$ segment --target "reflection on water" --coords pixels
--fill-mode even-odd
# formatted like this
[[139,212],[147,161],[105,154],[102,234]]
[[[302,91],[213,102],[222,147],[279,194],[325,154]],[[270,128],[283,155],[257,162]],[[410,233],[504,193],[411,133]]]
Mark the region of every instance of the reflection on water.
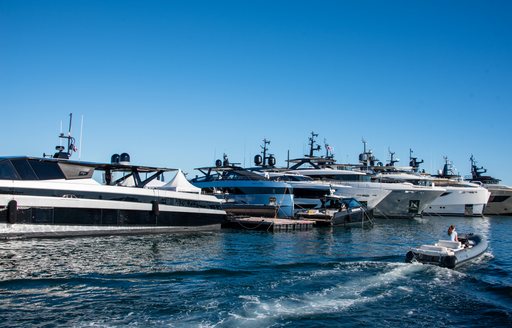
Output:
[[[350,228],[324,229],[273,234],[260,232],[230,231],[186,234],[2,241],[0,245],[0,321],[12,326],[42,325],[87,326],[212,326],[227,327],[368,325],[381,327],[396,326],[473,326],[477,323],[503,327],[512,325],[512,256],[510,252],[512,218],[457,218],[426,217],[412,220],[377,220],[373,229]],[[446,229],[451,224],[455,224],[459,233],[479,232],[488,237],[490,248],[484,256],[456,270],[445,269],[427,265],[402,263],[408,248],[446,238]]]
[[197,270],[208,263],[209,258],[217,259],[222,249],[221,236],[218,232],[197,234],[142,236],[123,236],[53,239],[39,239],[2,241],[0,251],[0,262],[3,269],[0,273],[0,280],[4,280],[37,277],[38,278],[48,278],[65,277],[71,275],[92,273],[105,274],[141,272],[178,271]]

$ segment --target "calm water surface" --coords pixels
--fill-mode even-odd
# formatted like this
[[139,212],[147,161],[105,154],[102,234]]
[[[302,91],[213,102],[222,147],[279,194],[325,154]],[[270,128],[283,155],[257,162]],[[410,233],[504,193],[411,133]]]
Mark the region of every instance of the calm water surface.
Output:
[[[11,327],[41,326],[114,327],[118,326],[171,327],[325,327],[342,326],[403,327],[479,327],[483,326],[512,327],[512,217],[466,218],[449,218],[431,217],[414,220],[378,220],[372,229],[342,228],[283,233],[268,233],[224,230],[210,233],[146,236],[128,236],[58,239],[41,239],[0,242],[0,325]],[[404,264],[403,260],[408,248],[446,238],[446,229],[451,224],[455,224],[459,233],[480,232],[487,236],[490,246],[485,255],[454,270],[419,264]]]

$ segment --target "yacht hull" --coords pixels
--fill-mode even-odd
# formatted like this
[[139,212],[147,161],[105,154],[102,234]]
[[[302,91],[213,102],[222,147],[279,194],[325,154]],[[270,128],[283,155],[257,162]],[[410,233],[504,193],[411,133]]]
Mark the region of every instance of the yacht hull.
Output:
[[334,194],[345,198],[353,198],[362,204],[364,204],[369,211],[371,211],[377,207],[390,193],[391,191],[383,189],[372,189],[363,187],[353,186],[346,186],[332,185],[335,191]]
[[139,188],[108,186],[90,183],[85,184],[54,181],[43,182],[39,180],[37,188],[30,187],[32,182],[26,181],[0,181],[0,223],[8,224],[12,227],[16,225],[42,225],[104,227],[166,227],[219,226],[226,218],[226,213],[220,207],[220,203],[213,197],[197,194],[187,194],[168,191]]
[[386,192],[387,194],[376,206],[374,210],[374,216],[378,217],[393,218],[412,218],[422,213],[425,208],[441,195],[444,189],[435,189],[427,187],[422,187],[401,183],[392,183],[374,182],[370,183],[358,182],[347,182],[350,187],[364,189],[368,193]]
[[[226,201],[222,205],[222,207],[226,212],[237,215],[258,215],[272,217],[277,217],[286,218],[294,216],[294,201],[292,195],[259,194],[233,195],[217,194],[218,199]],[[275,202],[275,206],[271,204]]]
[[392,190],[390,194],[374,209],[374,216],[378,217],[393,218],[412,218],[416,216],[421,215],[425,208],[441,195],[444,192],[441,190],[410,190]]
[[482,187],[457,187],[445,186],[446,192],[444,193],[430,204],[424,211],[425,214],[458,216],[482,216],[490,195],[490,192],[486,189]]
[[483,213],[486,215],[512,215],[512,188],[504,187],[499,187],[485,186],[491,193],[489,200],[485,208]]
[[277,211],[277,217],[286,218],[294,216],[294,199],[291,186],[280,182],[269,181],[219,180],[220,181],[202,182],[191,182],[196,186],[209,192],[223,202],[221,206],[229,213],[236,214],[254,215],[258,212],[262,215],[266,215],[265,213],[271,213],[267,215],[273,217]]

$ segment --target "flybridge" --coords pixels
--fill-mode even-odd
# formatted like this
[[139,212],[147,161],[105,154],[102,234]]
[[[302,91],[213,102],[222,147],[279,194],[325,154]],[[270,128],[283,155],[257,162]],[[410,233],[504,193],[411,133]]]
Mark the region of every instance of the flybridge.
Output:
[[[59,138],[66,140],[67,148],[61,145],[55,147],[56,151],[53,156],[44,154],[42,158],[38,157],[23,156],[13,157],[0,157],[0,180],[25,180],[29,181],[46,180],[56,180],[63,179],[67,180],[82,179],[91,179],[95,170],[104,171],[105,185],[119,185],[129,178],[133,178],[134,186],[142,188],[155,179],[160,177],[164,172],[175,171],[178,169],[153,167],[136,165],[130,165],[130,158],[128,154],[124,153],[120,155],[114,154],[110,164],[104,163],[98,163],[70,160],[73,153],[77,151],[75,139],[71,135],[72,114],[70,114],[69,127],[67,135],[60,133]],[[113,180],[113,173],[120,172],[124,175],[116,180]],[[142,173],[148,174],[152,172],[152,175],[143,180],[140,175]]]
[[199,171],[205,176],[193,178],[194,182],[204,181],[227,180],[266,180],[263,176],[243,168],[235,164],[239,164],[240,163],[230,163],[226,154],[223,154],[223,161],[219,160],[221,159],[216,160],[215,166],[195,168]]
[[[59,158],[16,157],[0,157],[0,180],[49,180],[64,179],[68,180],[77,179],[87,179],[91,178],[95,170],[101,171],[105,171],[105,181],[107,185],[115,185],[120,184],[128,178],[133,177],[135,183],[135,187],[144,187],[151,181],[160,177],[163,173],[178,170],[171,168],[164,168],[134,165],[128,165],[116,163],[110,163],[112,164],[75,161]],[[124,176],[112,182],[112,173],[119,172],[125,173]],[[139,173],[153,173],[151,176],[142,180]]]

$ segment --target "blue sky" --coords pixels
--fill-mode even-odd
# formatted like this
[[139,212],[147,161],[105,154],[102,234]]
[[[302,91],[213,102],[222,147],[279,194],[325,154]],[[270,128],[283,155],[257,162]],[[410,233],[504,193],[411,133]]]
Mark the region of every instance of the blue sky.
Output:
[[495,176],[512,186],[510,143],[512,139],[512,3],[508,1],[129,1],[32,1],[0,0],[0,109],[3,124],[0,130],[0,155],[40,155],[53,150],[62,121],[66,127],[68,114],[74,113],[74,134],[78,139],[82,115],[84,120],[81,160],[108,162],[112,153],[128,152],[137,164],[179,167],[195,176],[193,168],[212,164],[226,152],[232,161],[251,165],[263,138],[271,139],[270,148],[282,166],[289,150],[292,158],[306,153],[308,133],[314,131],[333,146],[338,162],[356,162],[364,138],[380,160],[386,162],[389,148],[407,165],[409,148],[426,161],[422,167],[431,172],[441,168],[444,156],[448,156],[462,175],[469,174],[469,158],[471,154]]

